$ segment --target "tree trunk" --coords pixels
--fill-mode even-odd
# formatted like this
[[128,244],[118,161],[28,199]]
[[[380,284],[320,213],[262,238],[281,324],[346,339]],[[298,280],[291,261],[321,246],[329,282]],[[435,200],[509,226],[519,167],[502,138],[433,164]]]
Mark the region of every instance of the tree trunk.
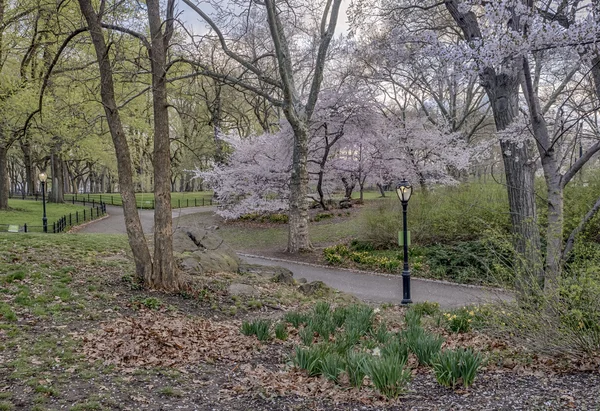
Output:
[[[519,255],[520,260],[517,265],[517,288],[525,296],[538,293],[543,280],[543,265],[540,235],[537,225],[537,213],[535,199],[535,162],[531,157],[529,142],[519,143],[509,139],[500,139],[500,143],[505,171],[515,249]],[[518,114],[518,97],[519,75],[493,74],[488,71],[485,75],[484,86],[490,100],[497,130],[501,132],[514,122]]]
[[55,154],[51,154],[51,170],[52,183],[51,190],[48,196],[48,201],[54,203],[64,203],[64,185],[63,176],[64,176],[62,164],[63,165],[62,160],[59,155]]
[[294,129],[293,165],[290,185],[289,216],[289,231],[287,252],[294,253],[305,251],[309,251],[313,248],[310,243],[308,227],[308,206],[307,201],[309,176],[307,167],[308,151],[308,127],[304,124],[298,124]]
[[8,149],[4,143],[0,142],[0,210],[8,210],[8,200],[10,188],[9,180],[8,175]]
[[381,197],[386,197],[384,188],[383,184],[379,183],[376,183],[376,185],[378,188],[381,195]]
[[29,142],[20,141],[20,145],[23,155],[25,174],[26,193],[29,195],[33,195],[35,190],[35,184],[36,176],[35,178],[34,168],[31,156],[31,147]]
[[348,182],[348,180],[346,177],[342,177],[341,180],[344,186],[345,192],[345,197],[346,199],[351,200],[352,196],[352,193],[354,189],[356,184],[356,180],[355,179],[351,177],[351,182]]
[[91,0],[78,0],[82,13],[86,19],[94,46],[98,62],[101,80],[101,97],[116,153],[119,179],[119,186],[121,193],[126,227],[130,246],[131,246],[136,266],[136,275],[142,280],[152,273],[152,262],[139,217],[136,206],[130,150],[126,138],[115,99],[114,86],[111,63],[100,20],[92,5]]
[[[173,253],[171,194],[171,166],[166,71],[166,52],[168,45],[168,37],[167,28],[163,35],[159,0],[147,0],[148,18],[152,40],[150,53],[153,89],[154,135],[154,190],[155,202],[154,225],[154,264],[152,276],[146,278],[145,282],[147,286],[167,291],[177,291],[180,287],[179,280],[176,270]],[[166,21],[167,27],[173,22]],[[168,3],[172,6],[172,1]]]

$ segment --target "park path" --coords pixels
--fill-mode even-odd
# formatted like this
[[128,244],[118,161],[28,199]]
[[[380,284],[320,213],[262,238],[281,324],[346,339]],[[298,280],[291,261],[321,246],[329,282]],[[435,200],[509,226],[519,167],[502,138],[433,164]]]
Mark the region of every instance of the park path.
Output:
[[[251,264],[274,265],[286,268],[293,272],[296,279],[305,278],[309,281],[319,280],[331,287],[353,295],[365,301],[381,303],[385,302],[398,303],[402,300],[402,280],[400,276],[386,275],[375,273],[341,269],[251,255],[240,253],[242,259]],[[512,294],[506,291],[461,285],[444,282],[412,278],[411,282],[412,302],[430,301],[439,303],[442,308],[450,308],[495,301],[509,301],[514,298]],[[107,206],[108,217],[88,224],[76,232],[83,233],[126,234],[122,207]],[[215,207],[192,207],[173,210],[173,217],[198,213],[214,212]],[[139,210],[144,232],[148,234],[152,233],[153,223],[153,210]]]
[[[77,230],[77,233],[121,234],[126,234],[124,215],[122,207],[106,205],[108,217],[92,222]],[[153,233],[154,221],[154,210],[143,209],[139,209],[138,212],[144,233],[149,234]],[[190,214],[194,214],[204,212],[213,212],[217,208],[213,206],[207,206],[203,207],[193,207],[177,209],[173,209],[172,214],[174,218]]]

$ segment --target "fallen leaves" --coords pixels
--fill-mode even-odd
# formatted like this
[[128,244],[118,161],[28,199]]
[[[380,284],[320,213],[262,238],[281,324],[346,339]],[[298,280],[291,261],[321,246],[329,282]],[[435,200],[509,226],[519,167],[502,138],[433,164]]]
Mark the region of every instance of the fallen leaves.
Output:
[[156,312],[142,312],[136,317],[125,317],[104,323],[99,331],[89,333],[83,337],[83,351],[90,361],[100,360],[105,364],[115,365],[123,367],[178,367],[203,361],[213,362],[218,361],[246,361],[259,344],[255,338],[240,335],[238,322],[218,322],[202,318],[193,318]]

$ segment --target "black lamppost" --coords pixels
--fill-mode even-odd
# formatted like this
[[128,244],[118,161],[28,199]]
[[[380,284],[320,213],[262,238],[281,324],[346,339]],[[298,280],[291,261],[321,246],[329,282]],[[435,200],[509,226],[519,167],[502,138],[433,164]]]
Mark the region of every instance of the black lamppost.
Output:
[[402,304],[412,304],[410,288],[410,273],[408,261],[408,242],[407,219],[407,208],[412,192],[412,187],[409,182],[404,179],[396,185],[396,190],[397,196],[401,202],[403,210],[403,251],[404,255],[403,262],[404,262],[402,274],[403,295]]
[[43,172],[39,174],[39,179],[41,183],[42,192],[43,212],[43,216],[42,220],[43,224],[43,232],[47,234],[47,226],[46,205],[45,198],[46,186],[45,188],[47,177],[46,173]]

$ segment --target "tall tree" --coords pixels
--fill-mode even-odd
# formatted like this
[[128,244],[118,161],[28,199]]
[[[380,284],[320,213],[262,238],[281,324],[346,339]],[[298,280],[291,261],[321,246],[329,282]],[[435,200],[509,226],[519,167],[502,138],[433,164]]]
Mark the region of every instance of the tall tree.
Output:
[[[256,16],[256,7],[261,7],[259,13],[266,18],[271,43],[268,51],[264,54],[254,51],[255,58],[249,58],[235,51],[235,47],[227,39],[215,21],[191,0],[182,0],[207,22],[218,39],[225,54],[237,64],[241,70],[254,76],[252,81],[225,73],[216,73],[202,68],[202,63],[191,62],[205,74],[227,83],[240,86],[264,96],[273,103],[280,106],[293,131],[294,139],[292,161],[292,171],[290,183],[288,251],[294,253],[311,249],[308,228],[308,205],[307,201],[309,177],[307,165],[310,135],[309,131],[310,123],[321,89],[330,46],[335,30],[342,0],[327,0],[320,4],[319,18],[316,26],[317,34],[305,40],[313,46],[310,62],[302,61],[303,71],[294,66],[294,58],[298,59],[305,56],[294,55],[299,42],[292,43],[287,39],[293,29],[290,25],[292,21],[302,24],[304,20],[312,20],[315,14],[314,9],[292,2],[285,3],[269,0],[260,3],[251,1],[237,6],[245,6],[245,15],[257,25],[259,20]],[[275,79],[257,63],[274,55],[279,77]],[[278,89],[282,96],[281,100],[271,94],[265,93],[256,87],[257,83],[266,83]],[[298,16],[302,11],[307,14]]]

